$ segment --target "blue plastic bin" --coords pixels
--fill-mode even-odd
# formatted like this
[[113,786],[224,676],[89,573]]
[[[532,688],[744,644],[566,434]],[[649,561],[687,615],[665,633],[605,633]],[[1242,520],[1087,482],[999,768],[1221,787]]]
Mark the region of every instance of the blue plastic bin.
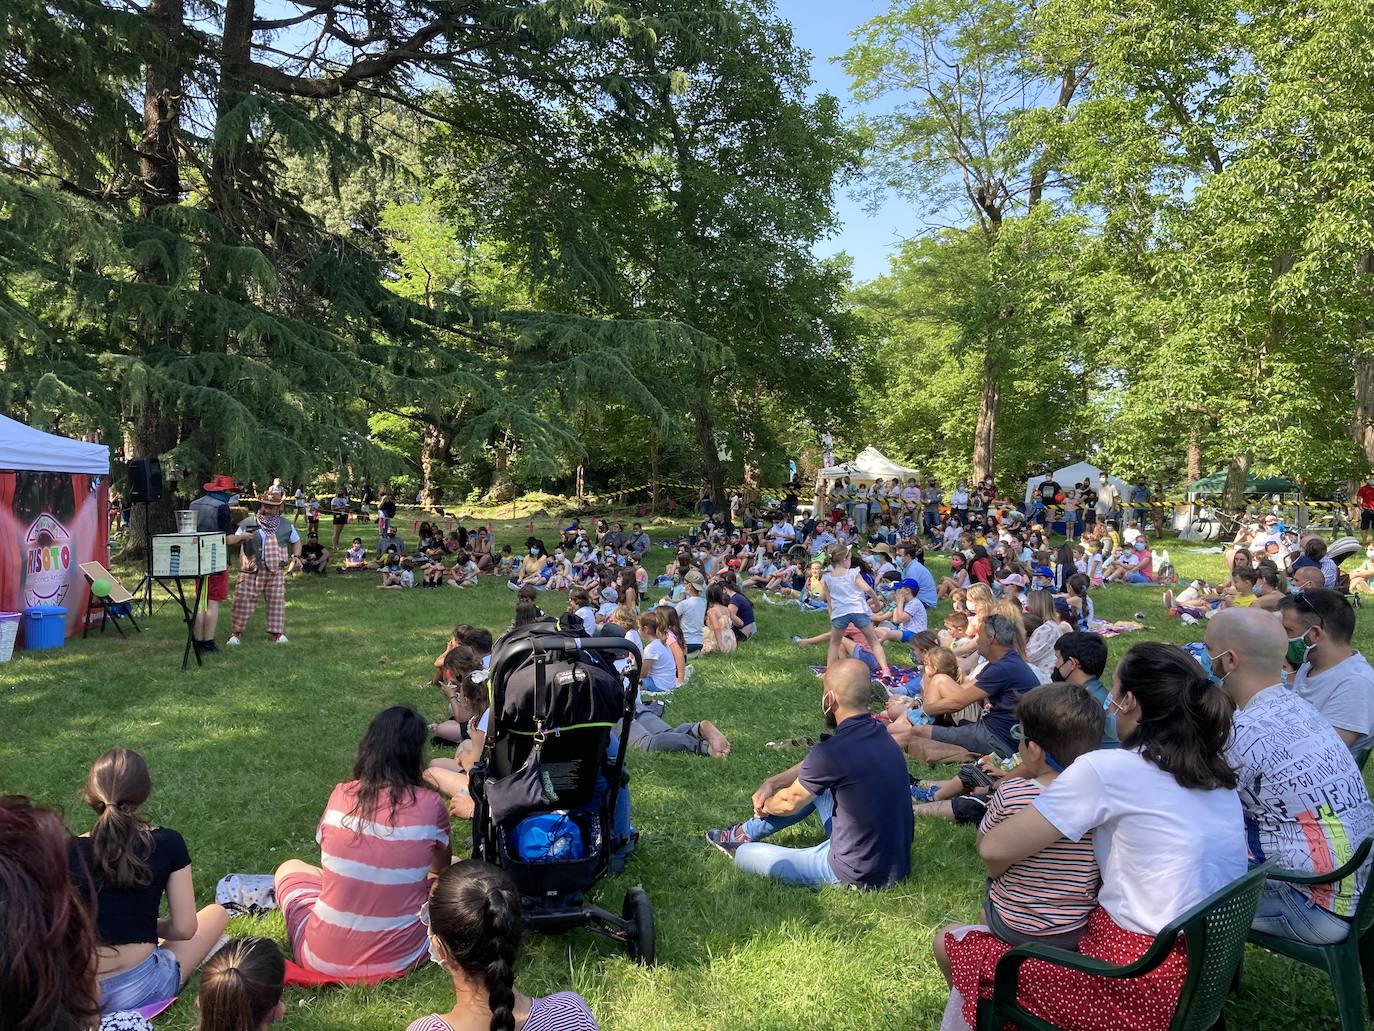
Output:
[[30,650],[39,650],[59,648],[63,647],[66,635],[66,608],[61,606],[34,606],[23,609],[23,645]]

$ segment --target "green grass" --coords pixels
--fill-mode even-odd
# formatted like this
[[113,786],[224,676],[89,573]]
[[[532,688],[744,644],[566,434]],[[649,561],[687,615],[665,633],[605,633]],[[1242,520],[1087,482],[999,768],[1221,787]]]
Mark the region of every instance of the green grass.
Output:
[[[613,943],[584,932],[528,939],[519,967],[518,984],[533,995],[571,987],[583,994],[607,1029],[760,1028],[929,1028],[937,1026],[946,990],[929,954],[930,937],[942,923],[976,918],[983,878],[970,827],[918,822],[911,877],[895,890],[867,895],[832,888],[816,893],[743,876],[703,841],[703,830],[742,818],[759,780],[802,756],[764,748],[764,742],[819,730],[819,687],[805,663],[824,661],[822,648],[800,656],[788,635],[821,632],[824,617],[759,603],[760,635],[737,653],[696,660],[696,676],[671,702],[672,721],[711,718],[730,736],[735,752],[723,762],[683,755],[630,753],[634,820],[644,837],[624,876],[601,884],[598,900],[617,911],[625,889],[639,882],[649,891],[658,923],[658,966],[638,968]],[[381,592],[372,576],[331,576],[289,586],[286,647],[265,643],[260,613],[244,648],[207,659],[207,669],[179,671],[183,629],[169,604],[154,617],[146,634],[122,642],[113,632],[48,653],[22,654],[0,669],[0,789],[63,807],[74,832],[91,823],[78,795],[88,766],[103,750],[118,743],[145,754],[157,783],[150,814],[184,833],[192,852],[198,897],[207,902],[225,872],[269,872],[286,857],[319,861],[313,832],[332,785],[348,777],[357,741],[370,718],[384,706],[406,702],[437,718],[442,700],[426,683],[434,656],[457,621],[505,629],[514,603],[503,583],[488,581],[474,591]],[[289,992],[285,1029],[399,1029],[416,1016],[450,1006],[450,986],[435,967],[378,988]],[[1336,1028],[1331,992],[1322,978],[1252,948],[1243,987],[1226,1014],[1237,1028]],[[1142,611],[1152,629],[1111,641],[1113,658],[1139,639],[1197,640],[1202,631],[1163,616],[1159,589],[1119,586],[1094,593],[1099,615],[1124,619]],[[1170,548],[1183,576],[1221,575],[1220,556]],[[231,934],[266,933],[285,941],[280,917],[236,920]],[[195,1013],[189,991],[158,1028],[191,1029]],[[802,824],[778,840],[813,844],[819,830]],[[498,541],[524,537],[524,523],[497,524]],[[466,850],[470,828],[455,822],[455,844]],[[1366,624],[1356,640],[1369,652],[1374,636]],[[669,556],[655,547],[655,565]]]

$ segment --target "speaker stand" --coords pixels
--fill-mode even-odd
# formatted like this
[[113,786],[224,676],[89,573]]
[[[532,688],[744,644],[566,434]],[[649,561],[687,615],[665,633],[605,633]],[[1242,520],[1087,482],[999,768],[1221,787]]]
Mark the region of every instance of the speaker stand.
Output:
[[144,619],[152,616],[153,560],[151,550],[151,532],[148,509],[150,502],[144,501],[139,501],[132,504],[142,504],[144,511],[143,540],[145,553],[145,574],[136,588],[131,592],[144,608]]

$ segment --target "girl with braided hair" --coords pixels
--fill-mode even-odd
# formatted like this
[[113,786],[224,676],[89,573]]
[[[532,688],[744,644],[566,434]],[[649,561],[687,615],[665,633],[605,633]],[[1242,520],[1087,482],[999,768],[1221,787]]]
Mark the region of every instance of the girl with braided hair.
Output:
[[507,872],[478,860],[466,860],[449,866],[436,879],[422,918],[428,924],[430,958],[452,977],[456,1004],[447,1013],[424,1016],[411,1023],[406,1031],[596,1031],[599,1027],[583,999],[574,992],[562,992],[541,998],[527,997],[514,988],[514,967],[522,930],[519,894]]
[[207,962],[201,977],[196,1000],[199,1016],[197,1031],[260,1031],[282,1019],[286,1008],[282,998],[285,970],[284,958],[275,942],[262,936],[230,941]]
[[[139,753],[125,747],[108,750],[91,768],[83,797],[97,817],[89,833],[69,840],[68,861],[74,883],[95,912],[99,946],[95,955],[103,1010],[131,1010],[173,997],[214,947],[226,927],[229,915],[222,906],[212,905],[196,910],[190,855],[183,837],[172,828],[152,827],[141,811],[153,790],[147,763]],[[168,918],[158,918],[163,896],[168,902]]]

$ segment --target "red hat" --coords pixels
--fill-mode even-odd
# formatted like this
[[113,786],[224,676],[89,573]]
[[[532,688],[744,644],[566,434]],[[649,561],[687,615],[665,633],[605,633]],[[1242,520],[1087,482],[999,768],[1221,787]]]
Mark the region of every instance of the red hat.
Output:
[[203,489],[208,492],[217,491],[231,493],[241,493],[241,489],[234,481],[232,477],[223,475],[214,475],[209,482],[203,484]]

